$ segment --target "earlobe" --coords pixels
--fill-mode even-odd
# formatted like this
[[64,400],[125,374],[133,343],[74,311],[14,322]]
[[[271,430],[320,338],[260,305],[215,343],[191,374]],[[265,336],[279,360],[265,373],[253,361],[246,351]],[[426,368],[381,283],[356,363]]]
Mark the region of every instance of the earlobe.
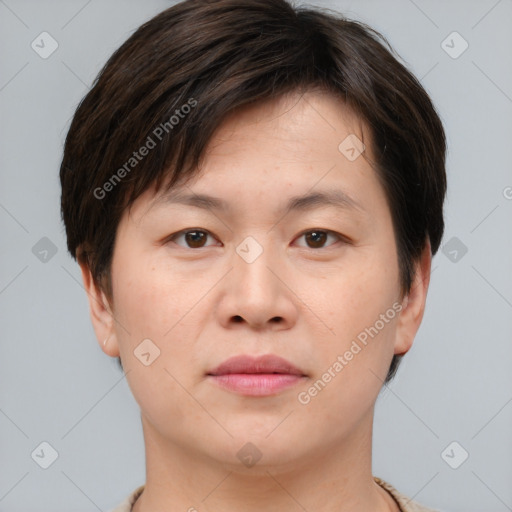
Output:
[[113,315],[107,298],[104,292],[94,280],[88,265],[83,261],[79,261],[85,290],[88,298],[91,321],[100,347],[106,354],[112,357],[119,357],[119,349],[116,334]]
[[408,352],[412,346],[416,334],[420,326],[424,313],[428,288],[430,280],[431,266],[431,259],[432,259],[430,242],[428,241],[423,251],[420,259],[415,265],[415,273],[411,289],[405,297],[402,303],[402,309],[399,316],[397,325],[394,352],[397,355],[402,355]]

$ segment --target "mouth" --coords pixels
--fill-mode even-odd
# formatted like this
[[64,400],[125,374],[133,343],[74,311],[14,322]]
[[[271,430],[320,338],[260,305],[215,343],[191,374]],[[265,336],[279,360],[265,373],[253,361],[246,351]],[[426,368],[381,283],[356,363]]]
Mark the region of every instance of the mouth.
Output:
[[306,379],[307,375],[288,361],[275,355],[266,355],[255,358],[247,355],[232,357],[206,374],[210,380],[226,390],[248,396],[263,396],[274,395],[299,383]]

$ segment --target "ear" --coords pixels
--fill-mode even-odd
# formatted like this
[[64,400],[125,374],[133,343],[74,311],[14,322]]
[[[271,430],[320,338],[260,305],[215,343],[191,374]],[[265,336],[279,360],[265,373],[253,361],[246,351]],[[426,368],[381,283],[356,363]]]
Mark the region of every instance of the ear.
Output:
[[396,354],[404,354],[408,352],[412,346],[414,338],[420,326],[423,317],[430,278],[432,257],[430,241],[427,238],[427,243],[423,251],[420,259],[415,265],[415,273],[411,289],[402,302],[402,309],[398,318],[396,333],[394,352]]
[[88,296],[90,315],[93,326],[99,345],[103,352],[112,357],[119,357],[119,350],[118,341],[116,336],[115,321],[109,303],[105,294],[94,280],[89,267],[86,262],[79,260],[84,286]]

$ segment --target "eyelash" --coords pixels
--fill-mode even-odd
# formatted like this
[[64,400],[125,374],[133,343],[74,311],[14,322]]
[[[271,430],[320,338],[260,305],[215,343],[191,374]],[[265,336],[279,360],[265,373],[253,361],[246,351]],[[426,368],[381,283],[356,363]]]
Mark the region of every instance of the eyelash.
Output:
[[[311,233],[322,233],[328,236],[330,235],[336,237],[340,241],[344,243],[348,243],[350,242],[348,238],[334,231],[330,230],[316,228],[312,228],[302,232],[298,237],[299,238]],[[186,229],[173,234],[166,238],[165,243],[174,242],[176,239],[189,233],[204,233],[213,237],[213,234],[207,230],[201,229]],[[313,247],[301,246],[302,248],[309,249],[315,251],[322,249],[327,249],[335,244],[332,244],[326,247],[315,248]],[[206,248],[210,246],[196,248],[179,246],[188,249],[197,250]]]

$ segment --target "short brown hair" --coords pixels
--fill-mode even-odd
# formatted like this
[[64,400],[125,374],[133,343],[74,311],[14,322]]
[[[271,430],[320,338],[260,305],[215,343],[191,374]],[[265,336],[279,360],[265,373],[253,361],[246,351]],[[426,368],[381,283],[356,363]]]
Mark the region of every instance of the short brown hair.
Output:
[[[87,263],[95,280],[112,300],[110,269],[117,227],[124,210],[150,186],[169,188],[194,176],[209,140],[228,114],[247,104],[278,97],[288,92],[305,91],[319,87],[333,93],[349,106],[371,130],[371,152],[375,157],[375,168],[388,200],[396,236],[402,293],[409,293],[414,277],[414,264],[430,239],[432,254],[437,253],[444,230],[443,205],[446,189],[445,159],[446,141],[442,123],[428,95],[419,82],[394,55],[394,51],[383,36],[365,24],[326,9],[293,6],[287,0],[185,0],[164,11],[145,23],[114,53],[100,72],[92,88],[78,106],[66,138],[60,173],[62,189],[61,207],[70,255]],[[140,159],[133,155],[148,142],[159,126],[158,143]],[[395,375],[401,355],[394,355],[386,382]]]

